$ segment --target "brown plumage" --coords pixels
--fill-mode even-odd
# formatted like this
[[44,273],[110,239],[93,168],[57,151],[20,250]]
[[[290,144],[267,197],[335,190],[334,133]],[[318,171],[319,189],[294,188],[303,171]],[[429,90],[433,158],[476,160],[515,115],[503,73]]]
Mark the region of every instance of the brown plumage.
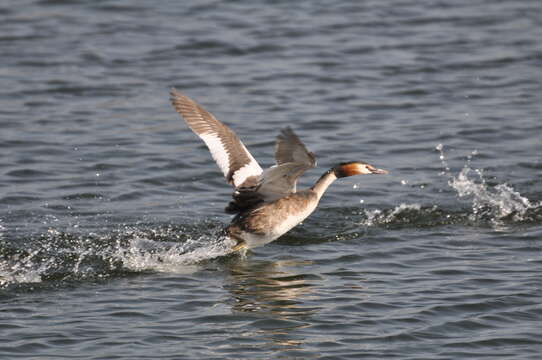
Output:
[[236,216],[227,228],[228,233],[237,235],[241,232],[247,232],[263,236],[269,232],[269,230],[275,228],[286,221],[288,217],[293,214],[300,214],[305,210],[310,203],[318,201],[318,197],[315,191],[309,190],[303,191],[291,194],[272,202],[255,207],[248,211],[243,212]]

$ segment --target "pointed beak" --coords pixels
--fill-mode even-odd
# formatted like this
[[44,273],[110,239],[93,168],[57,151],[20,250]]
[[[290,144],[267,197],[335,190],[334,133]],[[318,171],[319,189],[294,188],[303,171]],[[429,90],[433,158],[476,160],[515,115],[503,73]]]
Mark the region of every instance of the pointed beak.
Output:
[[388,174],[388,171],[386,170],[375,168],[373,169],[371,169],[371,173],[374,174]]

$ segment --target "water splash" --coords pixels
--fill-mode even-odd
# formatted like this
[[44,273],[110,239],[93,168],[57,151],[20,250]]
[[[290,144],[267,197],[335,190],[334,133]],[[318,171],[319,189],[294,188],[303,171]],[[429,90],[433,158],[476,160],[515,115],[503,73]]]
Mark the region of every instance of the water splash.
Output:
[[41,276],[54,262],[52,258],[47,261],[37,261],[36,259],[39,251],[35,250],[26,255],[22,255],[16,254],[8,260],[0,260],[0,288],[13,283],[38,283],[42,281]]
[[[472,167],[473,158],[479,154],[477,150],[472,151],[466,158],[466,162],[457,174],[452,171],[444,152],[444,146],[440,144],[436,146],[443,169],[440,175],[448,178],[447,185],[455,191],[458,198],[467,202],[471,208],[452,209],[437,205],[408,204],[404,203],[389,209],[364,209],[358,213],[362,217],[358,224],[369,227],[376,226],[383,226],[387,228],[424,227],[459,224],[476,226],[489,224],[496,229],[502,230],[506,229],[508,225],[529,222],[538,222],[542,220],[542,202],[535,202],[522,195],[511,186],[505,183],[494,185],[488,184],[483,170]],[[408,184],[408,180],[401,180],[402,185]]]
[[181,244],[169,242],[158,242],[143,238],[136,238],[129,241],[128,247],[118,246],[112,255],[116,259],[122,262],[124,267],[129,270],[138,272],[145,271],[153,271],[175,273],[189,273],[193,272],[199,268],[198,264],[204,261],[226,255],[233,245],[224,239],[217,238],[212,240],[205,238],[191,239]]
[[362,222],[363,225],[368,226],[372,226],[386,224],[392,224],[396,223],[402,220],[409,219],[411,214],[420,212],[421,208],[421,204],[405,204],[403,203],[398,206],[392,209],[387,211],[378,209],[368,210],[365,211],[366,218]]
[[527,198],[523,196],[509,185],[505,183],[494,186],[490,186],[486,181],[483,170],[471,167],[472,158],[479,153],[475,150],[469,155],[466,163],[460,172],[456,176],[452,173],[444,155],[444,147],[441,143],[436,148],[440,154],[440,159],[445,170],[441,174],[449,177],[448,185],[454,189],[460,198],[470,199],[472,206],[472,213],[469,218],[473,221],[488,220],[496,225],[502,225],[503,220],[515,221],[516,222],[528,220],[529,211],[541,207],[542,203],[534,203]]
[[515,190],[510,186],[506,184],[499,184],[493,187],[488,186],[483,176],[483,171],[476,169],[471,169],[465,166],[457,176],[453,178],[449,181],[449,185],[456,190],[460,198],[470,197],[472,200],[472,220],[488,219],[497,222],[501,220],[508,219],[515,221],[521,221],[525,220],[529,210],[538,208],[541,204],[535,204]]
[[4,242],[0,244],[0,288],[24,283],[39,283],[45,280],[64,281],[107,278],[116,274],[130,272],[147,272],[192,273],[198,269],[204,261],[227,255],[232,245],[231,241],[221,236],[219,231],[213,231],[209,234],[192,235],[177,227],[167,226],[162,228],[144,229],[135,229],[127,227],[119,231],[101,235],[93,233],[83,234],[70,234],[51,229],[39,239],[34,239],[30,250],[16,249],[11,248]]

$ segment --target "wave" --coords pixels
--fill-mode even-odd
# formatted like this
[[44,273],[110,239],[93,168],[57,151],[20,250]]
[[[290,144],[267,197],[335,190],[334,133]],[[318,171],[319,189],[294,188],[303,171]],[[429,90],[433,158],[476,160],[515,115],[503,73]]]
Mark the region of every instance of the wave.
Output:
[[497,230],[504,230],[515,225],[538,223],[542,223],[542,206],[532,206],[527,208],[519,207],[517,202],[508,203],[510,195],[508,188],[502,193],[495,193],[502,201],[490,197],[488,203],[481,203],[479,198],[472,197],[472,208],[460,208],[456,209],[444,208],[437,205],[408,204],[404,203],[390,209],[380,209],[362,210],[358,224],[367,227],[406,228],[422,228],[451,225],[457,225],[477,227],[491,227]]

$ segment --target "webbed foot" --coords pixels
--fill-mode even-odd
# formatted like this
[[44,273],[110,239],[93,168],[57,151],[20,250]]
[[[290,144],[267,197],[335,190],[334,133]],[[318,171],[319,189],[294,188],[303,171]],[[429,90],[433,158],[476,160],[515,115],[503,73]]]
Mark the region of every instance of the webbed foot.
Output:
[[232,249],[232,252],[241,251],[239,250],[244,250],[248,249],[246,242],[244,240],[236,239],[237,243]]

